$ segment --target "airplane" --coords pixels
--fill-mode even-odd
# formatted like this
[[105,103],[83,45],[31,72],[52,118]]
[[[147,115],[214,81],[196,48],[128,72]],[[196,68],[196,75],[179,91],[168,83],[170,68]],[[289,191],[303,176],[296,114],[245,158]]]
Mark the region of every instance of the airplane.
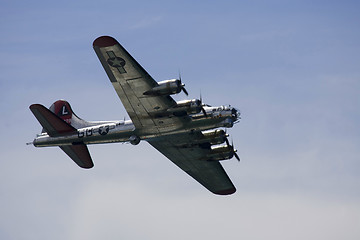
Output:
[[49,109],[40,104],[32,104],[29,108],[43,128],[42,132],[30,143],[37,147],[59,146],[80,168],[92,168],[94,165],[87,147],[88,144],[98,144],[122,142],[138,145],[142,140],[146,141],[189,175],[214,194],[223,195],[229,195],[235,193],[236,189],[220,162],[234,157],[240,161],[233,144],[229,144],[227,132],[222,128],[230,128],[240,120],[240,111],[234,107],[226,106],[212,107],[202,103],[202,99],[175,101],[170,95],[181,93],[189,94],[180,78],[156,82],[136,60],[113,38],[109,36],[100,36],[93,43],[93,48],[131,120],[107,121],[85,121],[76,115],[67,101],[59,100],[53,103]]

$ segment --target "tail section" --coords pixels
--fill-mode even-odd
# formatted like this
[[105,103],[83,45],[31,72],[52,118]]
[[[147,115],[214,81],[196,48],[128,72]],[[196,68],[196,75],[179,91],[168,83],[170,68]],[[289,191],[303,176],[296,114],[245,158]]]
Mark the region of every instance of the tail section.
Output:
[[89,126],[93,125],[92,124],[78,117],[73,111],[70,105],[67,101],[63,100],[58,100],[50,106],[49,110],[54,113],[60,118],[67,123],[77,129]]
[[43,132],[48,132],[49,136],[54,137],[67,134],[72,133],[76,131],[76,129],[65,121],[43,106],[39,104],[34,104],[30,106],[30,109],[39,122],[42,126],[43,128]]
[[[43,132],[47,132],[50,137],[56,137],[65,135],[69,134],[73,134],[77,132],[76,126],[81,126],[87,123],[83,120],[79,118],[73,113],[69,103],[63,100],[59,100],[52,105],[49,110],[45,107],[39,104],[34,104],[30,106],[30,109],[39,122],[43,128]],[[72,145],[60,146],[60,147],[76,164],[83,168],[92,168],[94,165],[86,145],[82,143],[77,143]]]

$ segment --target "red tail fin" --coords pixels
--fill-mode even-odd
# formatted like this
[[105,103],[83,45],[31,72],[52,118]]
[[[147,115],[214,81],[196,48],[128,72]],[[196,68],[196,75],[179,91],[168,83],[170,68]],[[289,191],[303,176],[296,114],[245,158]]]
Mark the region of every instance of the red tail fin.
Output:
[[76,129],[85,127],[90,126],[93,124],[78,117],[73,111],[70,105],[67,101],[63,100],[58,100],[51,105],[49,109],[52,112],[57,116],[70,125]]
[[50,136],[57,136],[73,132],[77,131],[76,130],[76,129],[61,119],[52,112],[45,107],[39,104],[34,104],[30,106],[30,109],[33,113],[44,129],[49,135]]
[[56,114],[59,117],[66,122],[71,125],[72,124],[72,120],[73,112],[70,105],[67,101],[63,100],[58,100],[50,106],[49,110]]

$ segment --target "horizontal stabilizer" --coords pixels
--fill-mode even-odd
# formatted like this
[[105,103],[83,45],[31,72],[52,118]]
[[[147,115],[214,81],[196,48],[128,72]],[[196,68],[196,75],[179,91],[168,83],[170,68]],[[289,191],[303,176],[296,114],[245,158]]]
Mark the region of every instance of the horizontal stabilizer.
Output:
[[[71,133],[78,131],[72,126],[59,117],[54,113],[43,106],[39,104],[34,104],[30,106],[30,109],[45,130],[51,137],[55,137]],[[60,146],[61,149],[79,166],[83,168],[92,168],[94,165],[87,147],[84,143],[79,143],[75,145],[70,145]]]
[[34,104],[29,107],[32,112],[42,126],[49,135],[49,136],[53,137],[57,136],[62,135],[76,131],[76,129],[67,123],[52,112],[45,107],[39,104]]
[[61,146],[60,147],[75,163],[79,166],[83,168],[92,168],[94,165],[87,147],[85,144],[79,144],[75,145]]

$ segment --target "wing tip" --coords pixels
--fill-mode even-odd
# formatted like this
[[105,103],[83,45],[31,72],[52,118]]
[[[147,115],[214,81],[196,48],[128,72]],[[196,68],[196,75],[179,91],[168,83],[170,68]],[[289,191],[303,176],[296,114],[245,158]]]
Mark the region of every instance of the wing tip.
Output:
[[228,195],[232,194],[236,192],[236,188],[234,186],[233,188],[222,190],[214,192],[215,194],[220,195]]
[[77,165],[80,167],[84,169],[90,169],[94,167],[94,164],[92,163],[87,163],[83,165]]
[[110,36],[101,36],[96,39],[95,39],[93,43],[93,47],[107,47],[112,46],[118,44],[117,40]]
[[40,104],[33,104],[29,106],[29,109],[32,110],[38,108],[45,107]]

